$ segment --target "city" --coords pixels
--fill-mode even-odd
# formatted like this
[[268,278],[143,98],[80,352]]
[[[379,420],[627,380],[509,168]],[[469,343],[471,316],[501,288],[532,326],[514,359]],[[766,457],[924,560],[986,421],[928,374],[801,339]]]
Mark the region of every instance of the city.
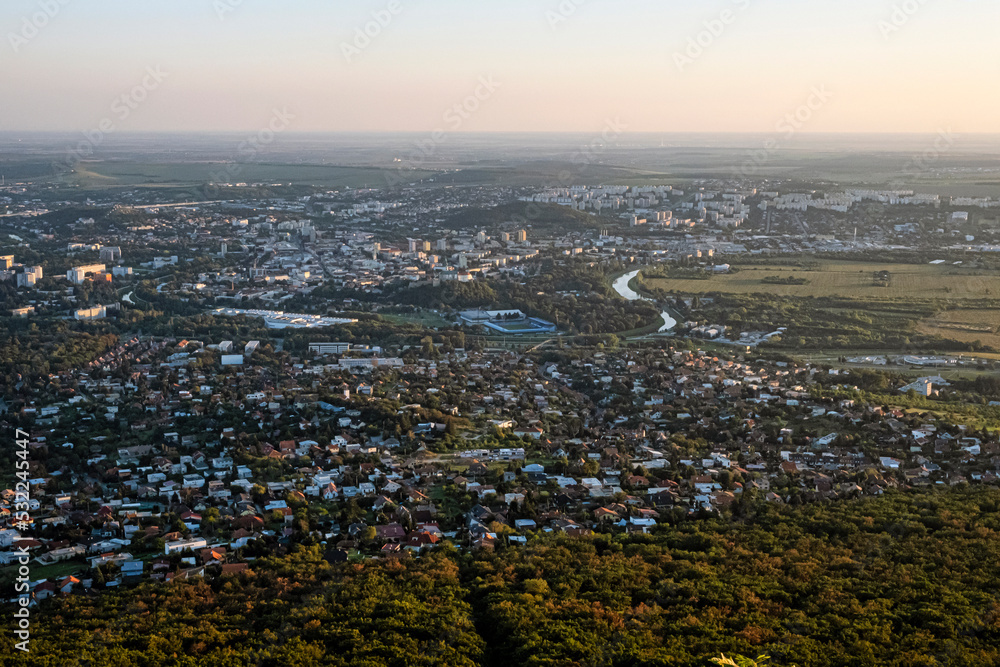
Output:
[[[3,665],[437,665],[830,667],[1000,665],[1000,145],[987,87],[965,87],[962,105],[927,96],[880,72],[940,73],[945,96],[997,69],[988,57],[976,65],[962,45],[988,51],[996,7],[761,7],[739,0],[698,8],[576,2],[464,7],[394,1],[312,8],[228,2],[135,7],[18,0],[3,12],[14,69],[0,76],[22,92],[0,116],[0,420],[0,600]],[[934,64],[918,45],[938,36],[953,51]]]

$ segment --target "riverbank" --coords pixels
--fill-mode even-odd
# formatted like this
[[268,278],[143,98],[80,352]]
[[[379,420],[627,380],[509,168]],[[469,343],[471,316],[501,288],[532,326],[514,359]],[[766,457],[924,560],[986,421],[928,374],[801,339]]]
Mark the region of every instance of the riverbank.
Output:
[[[653,301],[641,295],[630,286],[630,283],[639,276],[642,270],[635,270],[619,277],[613,281],[612,288],[621,296],[629,301]],[[660,314],[664,324],[656,333],[666,333],[672,331],[677,325],[677,321],[671,312],[665,310]]]

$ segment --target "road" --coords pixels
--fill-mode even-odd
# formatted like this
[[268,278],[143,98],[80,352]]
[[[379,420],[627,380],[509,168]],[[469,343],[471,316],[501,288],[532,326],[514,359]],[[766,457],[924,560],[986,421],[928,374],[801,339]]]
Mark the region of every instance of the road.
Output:
[[167,208],[189,206],[203,205],[210,204],[229,203],[230,200],[214,200],[212,201],[190,202],[141,205],[133,206],[132,208],[144,209],[155,208]]

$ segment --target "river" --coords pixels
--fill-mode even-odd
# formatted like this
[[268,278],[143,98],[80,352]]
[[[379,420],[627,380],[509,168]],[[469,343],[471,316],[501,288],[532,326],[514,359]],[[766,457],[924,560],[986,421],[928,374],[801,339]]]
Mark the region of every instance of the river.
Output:
[[[629,301],[650,300],[643,297],[628,286],[631,280],[639,275],[640,271],[637,270],[619,277],[613,284],[613,289],[622,297]],[[658,331],[658,333],[668,332],[674,329],[677,324],[676,320],[666,311],[662,311],[661,316],[665,323]]]

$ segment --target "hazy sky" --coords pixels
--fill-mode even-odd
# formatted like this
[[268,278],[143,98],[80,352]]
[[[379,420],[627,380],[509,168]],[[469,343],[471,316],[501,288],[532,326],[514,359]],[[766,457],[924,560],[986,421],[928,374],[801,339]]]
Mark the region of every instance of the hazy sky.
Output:
[[[630,131],[787,131],[786,114],[799,112],[793,126],[804,132],[1000,132],[1000,39],[1000,3],[991,0],[493,0],[2,0],[0,7],[0,130],[87,130],[111,122],[116,131],[257,130],[274,122],[274,109],[289,113],[288,128],[295,131],[597,131],[614,122]],[[388,25],[369,24],[370,44],[355,38],[379,11]]]

